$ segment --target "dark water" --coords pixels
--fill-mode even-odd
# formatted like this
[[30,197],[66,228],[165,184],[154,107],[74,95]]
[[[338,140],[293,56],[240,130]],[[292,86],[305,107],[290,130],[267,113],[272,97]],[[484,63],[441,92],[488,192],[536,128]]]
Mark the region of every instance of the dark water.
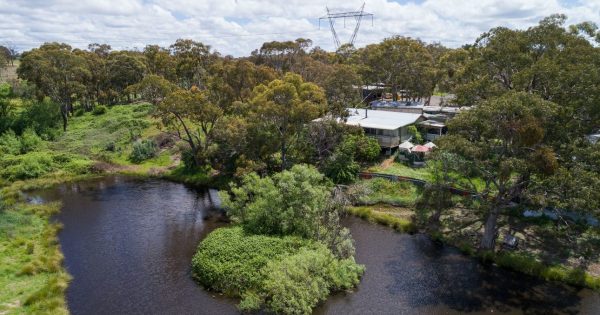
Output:
[[63,203],[62,212],[55,217],[65,226],[58,236],[64,254],[66,268],[73,278],[67,291],[68,306],[72,314],[236,314],[235,301],[216,296],[204,290],[191,279],[190,272],[191,259],[200,240],[213,229],[224,224],[219,222],[220,215],[213,206],[219,202],[215,191],[197,191],[180,184],[155,180],[141,181],[119,177],[114,177],[80,184],[71,184],[59,187],[57,192]]
[[[40,195],[45,199],[62,199],[63,211],[56,218],[65,225],[59,236],[67,268],[73,278],[66,295],[71,314],[225,314],[236,313],[235,302],[203,290],[190,277],[190,262],[198,242],[210,231],[221,225],[218,212],[214,208],[218,201],[214,191],[196,191],[183,185],[156,180],[140,181],[119,177],[115,177],[81,184],[68,184]],[[481,264],[460,254],[454,249],[436,245],[423,236],[414,236],[396,233],[389,229],[350,218],[345,221],[352,231],[356,244],[358,262],[366,265],[367,270],[356,292],[348,294],[336,294],[316,310],[316,314],[446,314],[471,313],[558,314],[600,314],[600,296],[594,292],[556,284],[550,284],[518,274]]]

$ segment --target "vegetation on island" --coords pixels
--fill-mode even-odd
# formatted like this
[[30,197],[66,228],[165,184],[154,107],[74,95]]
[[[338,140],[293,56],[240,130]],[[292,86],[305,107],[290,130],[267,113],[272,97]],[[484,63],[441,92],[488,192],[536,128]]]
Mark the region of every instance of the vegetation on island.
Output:
[[254,173],[245,176],[239,185],[232,184],[231,195],[222,192],[223,205],[236,226],[214,230],[200,245],[192,263],[195,277],[207,287],[242,299],[239,306],[242,311],[258,310],[264,307],[275,313],[296,314],[310,314],[317,303],[326,299],[330,292],[351,289],[358,284],[364,268],[353,261],[354,249],[349,231],[340,225],[340,215],[346,205],[345,198],[339,190],[334,190],[330,182],[312,166],[296,165],[290,169],[262,179]]

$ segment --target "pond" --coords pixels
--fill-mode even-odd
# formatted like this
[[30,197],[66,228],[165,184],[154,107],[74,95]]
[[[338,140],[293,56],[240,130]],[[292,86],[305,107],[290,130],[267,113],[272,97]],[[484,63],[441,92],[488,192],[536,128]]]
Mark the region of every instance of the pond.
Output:
[[[117,176],[82,183],[66,184],[36,195],[45,200],[63,200],[63,210],[54,218],[64,225],[59,238],[65,257],[66,268],[73,277],[67,292],[67,301],[71,314],[236,314],[235,301],[204,290],[191,279],[191,259],[200,240],[211,231],[224,224],[221,213],[217,210],[218,198],[214,190],[199,191],[180,184],[157,180],[141,180]],[[423,235],[406,235],[354,218],[348,218],[343,221],[351,230],[356,241],[357,261],[366,265],[367,271],[355,293],[337,293],[315,310],[315,314],[443,314],[466,313],[552,314],[598,314],[600,310],[600,295],[593,291],[542,281],[480,263],[461,254],[455,249],[435,244]]]

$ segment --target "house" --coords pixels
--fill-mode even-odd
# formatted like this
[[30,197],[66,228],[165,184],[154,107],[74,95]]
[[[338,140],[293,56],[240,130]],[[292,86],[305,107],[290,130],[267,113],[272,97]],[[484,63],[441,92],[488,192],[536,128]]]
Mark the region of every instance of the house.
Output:
[[411,136],[408,131],[408,126],[415,124],[423,119],[422,114],[379,110],[360,109],[354,108],[348,108],[349,116],[345,119],[344,123],[348,125],[362,127],[367,135],[376,138],[382,148],[388,149],[397,148],[400,143],[404,141],[409,140]]
[[439,121],[433,120],[425,120],[418,123],[418,125],[423,132],[427,141],[433,141],[445,134],[446,134],[448,129],[445,123]]

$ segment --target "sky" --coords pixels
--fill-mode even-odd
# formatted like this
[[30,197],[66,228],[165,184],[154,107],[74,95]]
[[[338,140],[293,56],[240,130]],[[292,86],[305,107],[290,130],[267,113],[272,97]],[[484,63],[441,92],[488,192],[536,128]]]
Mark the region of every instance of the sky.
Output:
[[[335,49],[327,19],[319,25],[319,17],[326,15],[326,6],[333,11],[355,11],[365,2],[365,11],[374,14],[373,20],[367,18],[363,20],[354,46],[361,47],[394,35],[401,35],[420,39],[426,42],[439,42],[450,47],[456,47],[473,42],[480,34],[494,27],[501,26],[524,29],[535,24],[544,17],[558,12],[568,15],[568,24],[590,21],[600,24],[600,0],[381,0],[165,0],[0,0],[0,45],[9,45],[25,51],[46,42],[56,41],[68,43],[74,47],[86,48],[89,43],[106,43],[117,49],[141,49],[148,44],[171,45],[177,38],[189,38],[203,42],[224,55],[247,56],[264,42],[276,40],[291,40],[301,37],[313,40],[313,46],[319,46],[327,50]],[[349,40],[355,24],[354,19],[347,19],[344,27],[344,20],[337,20],[335,25],[342,44]]]

